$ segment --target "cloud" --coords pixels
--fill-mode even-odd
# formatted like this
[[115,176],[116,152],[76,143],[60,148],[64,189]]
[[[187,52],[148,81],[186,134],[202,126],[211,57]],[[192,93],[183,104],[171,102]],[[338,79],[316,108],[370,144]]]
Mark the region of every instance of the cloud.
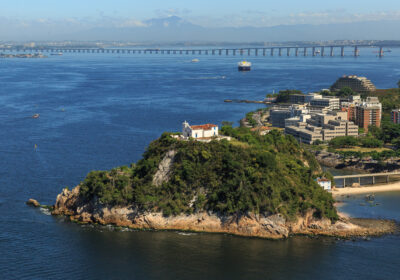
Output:
[[283,15],[277,15],[272,11],[265,12],[254,10],[247,10],[239,14],[231,14],[219,17],[198,16],[190,18],[193,23],[208,27],[222,26],[227,27],[231,26],[234,27],[250,26],[261,27],[269,27],[279,25],[314,24],[313,25],[321,24],[344,23],[348,23],[368,21],[393,20],[400,20],[400,10],[396,11],[382,11],[367,13],[351,13],[343,9],[337,9],[335,10],[307,11]]
[[154,12],[156,16],[160,18],[167,17],[176,16],[181,17],[185,17],[191,14],[193,12],[189,9],[170,8],[168,9],[156,9]]

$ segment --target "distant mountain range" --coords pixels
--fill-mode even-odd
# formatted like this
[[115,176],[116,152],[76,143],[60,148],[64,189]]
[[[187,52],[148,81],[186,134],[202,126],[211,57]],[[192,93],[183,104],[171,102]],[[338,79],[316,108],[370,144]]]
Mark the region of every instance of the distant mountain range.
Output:
[[400,21],[359,22],[355,23],[332,24],[316,25],[282,25],[270,27],[234,27],[208,28],[192,24],[178,17],[174,16],[172,17],[157,19],[152,19],[144,22],[146,26],[140,27],[118,28],[97,28],[77,34],[70,34],[77,39],[143,41],[157,41],[161,42],[172,41],[223,41],[236,42],[257,41],[261,42],[274,41],[288,41],[343,40],[345,39],[352,40],[356,39],[361,40],[400,40]]
[[129,27],[100,27],[78,31],[54,30],[55,28],[50,26],[49,30],[45,30],[46,25],[43,25],[44,30],[35,32],[26,28],[18,31],[17,27],[4,28],[0,28],[0,37],[7,38],[11,30],[13,31],[11,40],[16,39],[20,40],[24,38],[30,38],[27,40],[100,40],[119,41],[142,42],[164,42],[188,41],[241,42],[302,41],[308,41],[349,40],[400,40],[400,21],[376,21],[334,24],[310,25],[306,24],[302,25],[281,25],[270,27],[218,27],[212,28],[199,26],[191,23],[179,17],[173,16],[172,17],[152,19],[142,22],[141,25]]

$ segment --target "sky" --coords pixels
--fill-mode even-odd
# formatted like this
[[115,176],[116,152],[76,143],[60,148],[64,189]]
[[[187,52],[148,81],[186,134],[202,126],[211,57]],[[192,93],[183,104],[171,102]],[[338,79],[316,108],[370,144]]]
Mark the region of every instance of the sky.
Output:
[[303,23],[316,24],[373,20],[394,19],[400,19],[400,0],[394,0],[336,0],[332,1],[316,0],[192,0],[66,0],[0,0],[0,19],[20,22],[24,21],[26,25],[31,21],[64,21],[85,24],[100,25],[106,23],[140,25],[140,23],[150,18],[164,17],[173,15],[181,17],[195,24],[209,27],[224,26],[271,26],[283,24],[299,24]]
[[[265,28],[286,25],[295,26],[309,24],[317,26],[332,24],[353,24],[365,22],[380,22],[383,27],[369,37],[378,34],[385,38],[392,38],[397,32],[385,27],[386,20],[396,21],[400,31],[400,0],[336,0],[330,1],[320,0],[174,0],[28,0],[0,0],[0,40],[45,40],[59,38],[84,38],[88,35],[93,34],[93,30],[107,30],[111,34],[126,29],[138,27],[148,27],[152,25],[151,19],[161,19],[173,16],[181,18],[185,27],[190,23],[201,27],[214,29],[222,27],[261,27]],[[357,37],[358,29],[346,37]],[[153,33],[154,38],[164,32],[159,30],[159,34]],[[341,31],[337,30],[339,34],[335,38],[344,37],[339,35]],[[101,31],[97,37],[101,41]],[[135,33],[131,33],[131,37],[135,37]]]

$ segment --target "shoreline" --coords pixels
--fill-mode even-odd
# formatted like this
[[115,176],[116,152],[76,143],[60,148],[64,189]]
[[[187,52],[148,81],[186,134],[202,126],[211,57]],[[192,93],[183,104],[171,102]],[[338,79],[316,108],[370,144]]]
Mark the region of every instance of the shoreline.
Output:
[[400,193],[400,182],[397,182],[393,183],[377,185],[376,185],[360,187],[354,187],[336,188],[332,191],[332,195],[334,198],[341,195],[360,194],[372,193],[379,192],[388,192],[399,191]]

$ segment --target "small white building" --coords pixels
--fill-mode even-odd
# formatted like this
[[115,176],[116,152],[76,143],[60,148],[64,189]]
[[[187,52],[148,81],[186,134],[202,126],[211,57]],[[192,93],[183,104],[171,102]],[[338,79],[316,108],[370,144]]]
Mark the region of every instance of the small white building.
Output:
[[331,180],[330,180],[326,178],[322,178],[320,177],[316,179],[316,181],[324,190],[328,190],[329,192],[331,189]]
[[182,125],[182,134],[184,138],[196,138],[194,139],[202,138],[206,138],[217,137],[218,135],[218,126],[213,124],[196,125],[190,126],[188,122],[185,121]]

